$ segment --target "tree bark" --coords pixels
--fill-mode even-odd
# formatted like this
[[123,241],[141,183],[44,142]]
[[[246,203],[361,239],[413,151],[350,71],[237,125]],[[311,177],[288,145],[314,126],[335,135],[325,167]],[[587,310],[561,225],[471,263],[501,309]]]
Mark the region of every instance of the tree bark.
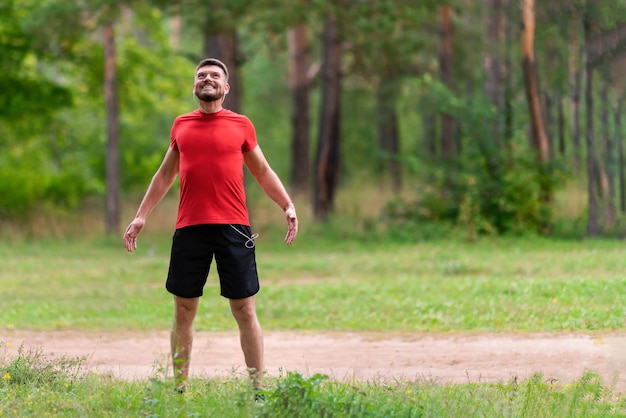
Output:
[[436,115],[428,109],[424,109],[421,115],[421,122],[422,130],[421,135],[423,139],[423,149],[425,149],[425,156],[426,160],[436,160],[439,156],[437,137],[437,127],[435,123]]
[[376,97],[377,115],[377,135],[379,148],[382,150],[387,161],[387,167],[391,176],[393,189],[396,193],[401,191],[402,183],[401,167],[398,159],[400,154],[400,142],[399,135],[398,116],[395,104],[399,91],[398,78],[393,75],[384,75],[378,86]]
[[[514,134],[514,109],[513,98],[516,93],[515,81],[516,77],[513,64],[514,58],[513,48],[507,47],[505,51],[504,64],[503,70],[504,74],[504,118],[503,136],[506,143],[507,150],[511,152],[511,139]],[[514,28],[517,32],[517,25],[513,25],[509,23],[516,21],[515,13],[517,12],[517,3],[510,0],[504,0],[504,4],[505,12],[504,16],[505,34],[505,45],[512,45],[517,37],[517,33],[514,34]]]
[[318,220],[326,220],[333,208],[335,191],[337,187],[340,163],[340,131],[339,126],[341,73],[340,75],[341,51],[337,17],[330,15],[325,19],[323,38],[323,67],[322,74],[323,78],[319,137],[316,164],[316,170],[314,194],[314,217]]
[[545,163],[549,161],[549,144],[542,113],[541,106],[537,70],[537,66],[534,53],[534,41],[535,23],[534,0],[522,0],[522,21],[523,25],[522,34],[522,54],[525,89],[530,113],[531,127],[533,142],[538,158],[541,163]]
[[310,181],[310,158],[309,154],[310,142],[310,88],[311,82],[308,73],[311,64],[310,53],[306,24],[302,23],[288,30],[289,60],[288,64],[289,76],[289,85],[291,90],[292,104],[291,112],[292,138],[292,153],[290,182],[292,191],[295,195],[308,193]]
[[599,34],[593,38],[589,37],[585,45],[585,49],[587,56],[587,60],[590,66],[597,67],[614,60],[616,56],[623,55],[626,50],[626,24],[623,23],[609,30]]
[[582,145],[580,121],[581,121],[581,112],[580,108],[582,85],[582,79],[584,72],[584,64],[580,64],[584,62],[584,41],[581,40],[581,25],[579,19],[570,19],[568,31],[569,33],[568,56],[569,54],[568,73],[570,92],[570,116],[572,123],[572,159],[573,171],[576,175],[582,171]]
[[107,128],[106,163],[106,233],[111,234],[119,232],[121,215],[120,202],[120,181],[119,158],[119,119],[117,83],[115,33],[112,21],[103,26],[104,62],[104,91],[106,112]]
[[557,128],[558,132],[558,152],[561,157],[565,157],[567,150],[566,138],[565,129],[565,118],[564,99],[561,97],[559,97],[558,104]]
[[586,232],[588,236],[598,236],[601,232],[601,225],[599,217],[598,197],[597,184],[598,184],[597,177],[596,158],[595,151],[593,107],[593,72],[591,66],[586,65],[586,77],[585,95],[587,132],[586,133],[587,160],[588,215]]
[[[483,64],[485,71],[486,78],[485,83],[485,92],[487,97],[497,110],[498,114],[504,110],[504,86],[503,61],[504,57],[503,50],[503,46],[506,37],[505,24],[506,14],[504,8],[503,0],[487,0],[484,10],[485,15],[486,41],[487,46],[484,50],[483,57]],[[499,117],[493,121],[491,129],[491,138],[499,147],[502,141],[503,123]]]
[[550,92],[543,93],[544,99],[542,108],[543,110],[542,114],[544,115],[544,124],[548,141],[548,155],[550,156],[554,155],[555,119],[553,113],[554,100]]
[[[447,4],[440,6],[440,38],[439,65],[440,79],[448,88],[453,91],[452,72],[452,39],[451,6]],[[455,130],[454,119],[448,115],[441,115],[441,149],[443,158],[447,163],[451,163],[455,159],[457,155],[455,144]]]
[[574,78],[572,95],[571,96],[571,107],[572,129],[573,164],[573,170],[576,174],[580,172],[582,167],[582,151],[581,128],[580,124],[581,116],[581,108],[580,108],[582,84],[583,71],[576,70],[573,76]]
[[616,220],[615,208],[613,204],[614,190],[614,179],[612,174],[613,158],[614,152],[610,135],[609,118],[609,111],[610,103],[608,93],[608,87],[605,82],[601,88],[601,106],[600,110],[601,130],[601,158],[598,166],[600,179],[600,194],[602,198],[604,215],[603,218],[603,228],[606,229],[613,227]]
[[222,106],[237,113],[242,113],[241,102],[242,92],[240,78],[240,69],[241,61],[239,58],[239,48],[236,29],[232,28],[228,29],[223,29],[216,33],[213,31],[213,27],[209,25],[204,37],[204,51],[205,57],[212,57],[221,60],[227,67],[229,71],[229,80],[230,90]]
[[[534,0],[522,0],[522,62],[525,88],[529,109],[533,146],[537,156],[537,165],[539,172],[539,198],[546,208],[553,203],[553,192],[547,169],[550,157],[550,147],[542,112],[536,61],[534,51],[535,17]],[[552,231],[548,220],[543,220],[542,231],[546,235]]]
[[622,115],[624,102],[624,98],[620,97],[618,100],[614,115],[615,137],[615,141],[617,146],[618,156],[617,168],[618,172],[618,177],[620,209],[622,214],[626,212],[626,186],[624,148],[624,142],[622,128]]

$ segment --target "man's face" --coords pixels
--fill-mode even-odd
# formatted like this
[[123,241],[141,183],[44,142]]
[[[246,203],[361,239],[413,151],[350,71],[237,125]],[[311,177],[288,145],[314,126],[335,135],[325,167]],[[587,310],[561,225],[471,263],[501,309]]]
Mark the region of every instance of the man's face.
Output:
[[229,86],[223,71],[219,66],[212,65],[208,65],[199,68],[196,73],[194,83],[194,93],[200,100],[209,102],[222,99],[229,90]]

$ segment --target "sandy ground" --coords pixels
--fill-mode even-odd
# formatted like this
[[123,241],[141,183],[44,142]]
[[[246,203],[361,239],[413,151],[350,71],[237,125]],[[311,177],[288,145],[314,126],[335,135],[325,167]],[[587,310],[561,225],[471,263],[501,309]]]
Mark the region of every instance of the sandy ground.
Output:
[[[265,359],[268,376],[277,376],[288,371],[297,371],[306,376],[321,373],[340,381],[368,381],[383,382],[428,380],[443,383],[487,382],[508,381],[513,378],[524,379],[540,371],[544,378],[565,383],[576,380],[587,370],[597,371],[602,376],[605,384],[620,392],[626,392],[626,333],[594,335],[576,334],[479,334],[349,333],[330,332],[318,333],[265,332]],[[86,358],[88,370],[109,374],[121,379],[141,379],[163,375],[163,369],[170,372],[168,332],[136,333],[118,332],[85,333],[70,331],[39,332],[15,330],[0,330],[1,356],[15,356],[19,348],[41,350],[50,358],[65,356]],[[217,333],[199,332],[195,334],[191,373],[195,377],[246,375],[246,370],[236,333]]]

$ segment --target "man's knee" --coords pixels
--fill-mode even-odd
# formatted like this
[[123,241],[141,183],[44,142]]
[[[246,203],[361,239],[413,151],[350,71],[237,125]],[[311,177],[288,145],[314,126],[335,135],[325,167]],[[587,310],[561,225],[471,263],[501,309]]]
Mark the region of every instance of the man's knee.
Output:
[[233,315],[237,321],[245,322],[254,321],[256,320],[256,311],[253,296],[245,299],[230,299],[231,310]]
[[180,325],[187,324],[191,324],[197,312],[199,298],[189,298],[175,297],[175,315],[176,323]]

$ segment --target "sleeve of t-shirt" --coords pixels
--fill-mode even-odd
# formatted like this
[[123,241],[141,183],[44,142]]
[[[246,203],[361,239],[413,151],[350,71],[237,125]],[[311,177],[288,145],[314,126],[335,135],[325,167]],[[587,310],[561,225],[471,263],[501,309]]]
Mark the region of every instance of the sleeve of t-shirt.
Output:
[[245,138],[244,143],[242,147],[243,152],[248,152],[254,149],[257,145],[257,141],[256,134],[254,126],[250,120],[246,117],[246,127]]
[[175,151],[178,151],[178,147],[176,139],[177,138],[177,134],[178,118],[176,118],[173,123],[171,128],[170,137],[170,148]]

